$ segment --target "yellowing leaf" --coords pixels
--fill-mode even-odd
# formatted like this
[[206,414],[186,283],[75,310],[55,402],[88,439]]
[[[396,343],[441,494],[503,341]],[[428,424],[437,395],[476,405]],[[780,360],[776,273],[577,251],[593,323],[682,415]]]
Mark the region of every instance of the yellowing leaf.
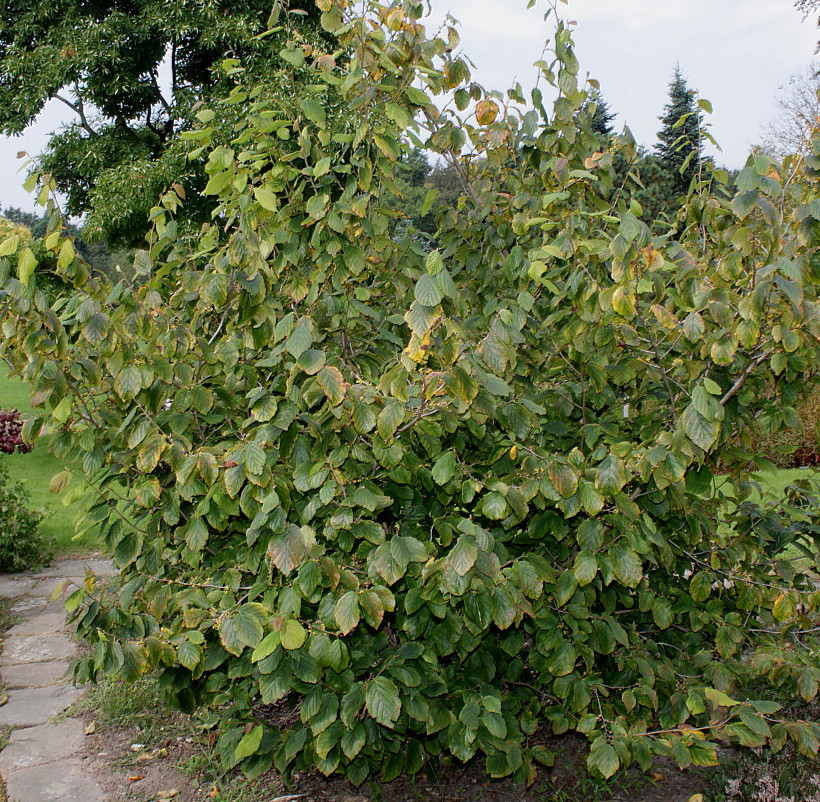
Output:
[[479,102],[476,106],[476,120],[481,125],[489,125],[495,120],[499,112],[499,106],[492,100],[487,99]]

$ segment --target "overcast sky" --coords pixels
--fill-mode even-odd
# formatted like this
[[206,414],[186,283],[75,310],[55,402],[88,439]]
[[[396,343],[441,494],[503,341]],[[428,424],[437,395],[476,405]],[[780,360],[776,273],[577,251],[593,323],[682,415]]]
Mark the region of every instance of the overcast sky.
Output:
[[[576,21],[574,37],[582,71],[599,80],[612,112],[617,112],[616,126],[629,125],[638,142],[652,147],[675,64],[679,64],[691,87],[713,103],[712,133],[723,148],[716,160],[730,167],[742,166],[750,146],[759,140],[760,125],[774,114],[774,97],[779,87],[811,63],[819,33],[814,20],[803,21],[790,0],[571,0],[559,10],[564,19]],[[526,87],[533,85],[536,73],[531,64],[541,57],[545,39],[553,33],[552,21],[544,22],[544,0],[528,11],[525,0],[431,0],[436,20],[450,12],[461,24],[463,50],[477,66],[476,79],[489,88],[505,89],[516,79]],[[22,190],[17,151],[40,152],[48,134],[71,114],[57,101],[52,101],[38,120],[22,137],[0,138],[0,161],[3,181],[0,185],[0,205],[34,208],[30,197]]]

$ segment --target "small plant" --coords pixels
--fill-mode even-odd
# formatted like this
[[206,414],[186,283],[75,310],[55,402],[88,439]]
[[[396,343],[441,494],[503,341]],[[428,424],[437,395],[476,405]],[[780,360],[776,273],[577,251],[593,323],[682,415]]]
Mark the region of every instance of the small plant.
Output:
[[0,572],[16,572],[30,568],[43,562],[46,556],[44,547],[38,531],[43,514],[39,511],[31,509],[29,494],[21,484],[12,482],[6,468],[0,464]]

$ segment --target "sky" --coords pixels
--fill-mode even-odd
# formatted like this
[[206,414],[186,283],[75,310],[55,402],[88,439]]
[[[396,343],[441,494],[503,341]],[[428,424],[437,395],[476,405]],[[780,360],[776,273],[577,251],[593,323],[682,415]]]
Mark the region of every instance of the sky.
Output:
[[[775,114],[774,101],[777,89],[811,64],[820,32],[811,18],[804,21],[790,0],[571,0],[558,8],[564,20],[575,21],[574,38],[582,74],[598,79],[618,128],[627,123],[639,144],[653,146],[674,68],[678,63],[690,86],[712,102],[711,133],[722,147],[715,160],[729,167],[741,167],[751,146],[759,140],[761,125]],[[552,19],[544,22],[545,0],[539,0],[534,9],[526,10],[526,0],[431,0],[434,25],[448,13],[459,20],[463,49],[476,66],[474,77],[487,88],[504,90],[516,79],[526,88],[534,84],[536,73],[533,62],[541,58],[545,40],[554,32]],[[43,149],[49,133],[72,115],[59,101],[51,101],[38,119],[21,137],[0,137],[0,206],[34,207],[31,197],[21,187],[25,175],[18,173],[18,150],[36,154]]]

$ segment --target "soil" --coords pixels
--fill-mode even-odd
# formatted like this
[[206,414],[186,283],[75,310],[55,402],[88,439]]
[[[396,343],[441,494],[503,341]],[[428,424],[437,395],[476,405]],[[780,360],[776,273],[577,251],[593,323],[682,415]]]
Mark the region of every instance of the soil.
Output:
[[[555,768],[542,770],[532,787],[525,788],[510,781],[486,781],[481,762],[444,767],[437,778],[420,776],[412,780],[402,779],[376,787],[368,784],[357,789],[345,780],[325,778],[316,772],[296,775],[291,786],[286,788],[275,772],[268,773],[255,784],[254,795],[240,798],[271,802],[551,802],[617,802],[687,802],[692,796],[705,791],[709,778],[702,772],[682,772],[670,765],[659,764],[648,776],[635,771],[610,782],[610,796],[601,795],[601,789],[591,785],[583,766],[585,747],[580,738],[563,737],[546,744],[558,754]],[[198,754],[203,760],[208,747],[195,737],[176,734],[185,727],[183,716],[169,715],[166,727],[167,736],[154,734],[150,745],[140,742],[144,736],[136,726],[115,726],[100,722],[92,710],[81,716],[94,732],[86,736],[85,765],[112,802],[151,802],[168,799],[178,802],[206,802],[210,799],[233,800],[230,778],[223,781],[221,793],[212,785],[179,768],[180,764],[191,764]],[[240,777],[232,781],[240,789]]]

